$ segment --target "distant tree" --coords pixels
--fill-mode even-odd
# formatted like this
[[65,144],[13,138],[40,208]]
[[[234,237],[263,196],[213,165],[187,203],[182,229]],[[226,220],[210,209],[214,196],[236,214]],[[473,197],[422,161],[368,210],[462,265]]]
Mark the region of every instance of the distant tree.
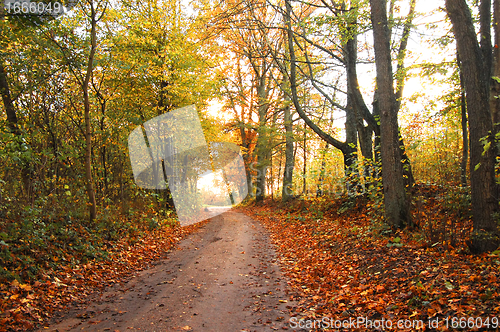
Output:
[[[237,72],[228,74],[229,77],[235,77],[231,84],[236,90],[226,94],[235,113],[240,113],[237,120],[243,144],[253,148],[253,157],[245,156],[249,176],[253,178],[255,193],[255,200],[259,202],[265,200],[268,176],[268,170],[272,164],[272,155],[276,116],[275,112],[279,111],[279,107],[273,103],[277,93],[279,84],[276,79],[276,67],[270,54],[271,50],[282,38],[276,31],[268,26],[273,19],[273,14],[266,1],[250,1],[234,2],[228,1],[222,6],[216,8],[212,18],[213,29],[218,30],[227,47],[227,54],[229,58],[234,58],[238,63],[233,67]],[[250,140],[255,136],[247,132],[249,127],[257,133],[255,145]],[[246,91],[246,96],[240,95],[242,91]],[[242,113],[248,115],[246,120]]]

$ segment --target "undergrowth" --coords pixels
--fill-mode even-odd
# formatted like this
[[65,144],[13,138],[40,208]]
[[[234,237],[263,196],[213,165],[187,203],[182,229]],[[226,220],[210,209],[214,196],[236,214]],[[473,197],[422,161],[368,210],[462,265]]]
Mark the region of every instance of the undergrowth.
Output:
[[95,260],[106,260],[111,252],[118,242],[125,242],[132,245],[140,240],[146,233],[165,227],[175,227],[177,223],[172,212],[163,217],[153,212],[147,213],[131,208],[124,214],[116,209],[108,207],[92,222],[87,221],[86,212],[61,213],[55,214],[31,207],[25,209],[15,216],[0,218],[0,280],[0,284],[16,280],[21,283],[34,281],[40,279],[48,271],[77,266]]
[[[500,265],[500,251],[481,255],[470,255],[466,242],[470,235],[470,207],[467,189],[452,188],[441,186],[419,184],[412,191],[412,213],[416,226],[411,229],[392,229],[370,213],[378,203],[368,195],[360,195],[355,198],[349,197],[293,200],[285,205],[270,201],[263,205],[243,208],[245,212],[258,218],[272,235],[273,243],[277,246],[283,270],[289,279],[290,292],[289,298],[299,304],[290,308],[292,316],[304,321],[325,317],[340,321],[365,317],[371,320],[409,320],[421,322],[425,325],[432,319],[441,322],[438,330],[444,330],[444,322],[459,317],[496,317],[499,313],[500,287],[498,273]],[[317,211],[321,211],[324,218],[317,218]],[[413,327],[400,329],[414,332]],[[361,332],[372,328],[360,328]]]

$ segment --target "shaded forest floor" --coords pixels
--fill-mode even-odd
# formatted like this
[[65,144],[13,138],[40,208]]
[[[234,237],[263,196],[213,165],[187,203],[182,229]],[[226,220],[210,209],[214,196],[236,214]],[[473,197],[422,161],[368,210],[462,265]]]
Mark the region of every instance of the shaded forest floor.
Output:
[[[500,257],[499,252],[477,256],[469,254],[466,243],[471,228],[466,194],[447,188],[432,186],[418,186],[413,194],[414,229],[394,232],[380,222],[382,202],[373,197],[359,197],[355,200],[326,198],[297,199],[285,205],[270,200],[259,206],[253,203],[238,209],[260,221],[270,233],[280,255],[280,260],[291,290],[289,299],[300,304],[291,308],[291,316],[303,320],[301,327],[314,329],[306,324],[326,317],[336,323],[351,322],[348,329],[375,330],[368,322],[379,324],[390,321],[394,330],[443,330],[462,327],[469,331],[479,327],[494,329],[500,326],[500,310],[499,279]],[[0,282],[0,330],[26,330],[45,322],[58,311],[83,300],[86,295],[127,279],[133,272],[149,267],[152,262],[164,256],[173,245],[206,223],[202,223],[185,228],[162,225],[131,234],[118,241],[102,241],[98,243],[101,253],[97,258],[88,254],[97,251],[97,243],[92,250],[71,248],[71,239],[65,237],[69,229],[75,230],[73,237],[83,235],[88,231],[77,232],[77,222],[60,228],[58,237],[45,238],[46,245],[37,249],[35,238],[20,235],[15,241],[0,240],[3,262],[7,261]],[[30,261],[33,265],[43,262],[51,263],[40,266],[37,276],[29,277]],[[438,322],[437,326],[429,327],[429,322]],[[365,320],[354,325],[359,316]]]
[[221,215],[213,217],[209,222],[179,242],[166,258],[157,260],[152,267],[134,274],[131,279],[106,289],[104,293],[92,294],[86,302],[65,311],[51,323],[38,330],[60,332],[145,331],[240,332],[266,332],[286,328],[289,320],[287,307],[293,306],[295,302],[286,300],[286,279],[282,277],[268,233],[257,220],[235,211],[229,211]]
[[[270,232],[279,252],[296,299],[300,301],[292,315],[302,320],[302,327],[324,317],[332,318],[337,325],[344,321],[349,328],[357,327],[361,330],[376,330],[377,324],[391,324],[394,330],[445,330],[462,327],[468,330],[500,328],[500,311],[499,278],[500,258],[498,252],[477,256],[469,254],[466,244],[467,235],[470,230],[470,219],[458,215],[464,212],[438,201],[448,196],[441,187],[422,187],[417,189],[414,199],[414,213],[416,227],[412,230],[393,232],[377,220],[373,212],[374,202],[362,199],[352,202],[346,200],[330,201],[326,199],[296,200],[285,207],[278,203],[267,202],[263,205],[252,205],[243,209],[248,214],[260,220]],[[358,317],[362,317],[359,324],[354,324]]]
[[[1,242],[3,255],[9,254],[9,265],[3,266],[4,274],[0,280],[0,331],[25,331],[45,323],[56,314],[72,305],[84,302],[87,296],[93,293],[102,291],[107,287],[128,280],[134,272],[149,268],[157,260],[165,256],[175,244],[204,225],[207,221],[186,227],[173,226],[168,224],[151,228],[147,227],[141,229],[135,228],[131,231],[121,230],[121,239],[105,240],[101,237],[90,236],[89,230],[76,222],[58,226],[58,232],[47,239],[45,245],[38,247],[34,244],[35,240],[28,234],[11,242],[8,246]],[[29,271],[30,267],[29,261],[32,267],[37,267],[37,276],[30,276],[23,272]],[[73,239],[68,239],[60,234],[61,228],[71,232]],[[75,241],[88,244],[85,248],[72,248]],[[10,272],[9,278],[5,277],[6,272]],[[18,274],[13,278],[14,273]]]

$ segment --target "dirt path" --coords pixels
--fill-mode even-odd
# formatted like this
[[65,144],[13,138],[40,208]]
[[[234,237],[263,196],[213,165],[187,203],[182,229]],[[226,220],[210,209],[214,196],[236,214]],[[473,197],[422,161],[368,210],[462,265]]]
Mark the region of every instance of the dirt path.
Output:
[[280,273],[273,250],[266,232],[258,222],[243,214],[230,211],[214,218],[197,232],[182,240],[177,248],[172,251],[166,259],[159,261],[153,268],[139,272],[128,283],[111,287],[100,297],[92,301],[87,308],[70,311],[62,321],[40,331],[126,331],[131,330],[154,331],[267,331],[287,329],[290,325],[286,306],[294,304],[284,302],[287,298],[284,291],[286,283]]

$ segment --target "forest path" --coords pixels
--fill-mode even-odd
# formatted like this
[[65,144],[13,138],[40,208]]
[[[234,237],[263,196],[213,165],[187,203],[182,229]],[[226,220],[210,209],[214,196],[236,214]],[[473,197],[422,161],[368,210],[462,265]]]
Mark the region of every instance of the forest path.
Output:
[[129,282],[109,288],[106,292],[92,300],[85,309],[72,309],[60,322],[40,331],[225,331],[269,331],[286,329],[290,326],[288,313],[285,292],[286,282],[281,274],[276,260],[276,256],[265,229],[258,222],[241,213],[230,211],[214,218],[203,227],[180,242],[165,259],[157,261],[155,267],[136,273]]

